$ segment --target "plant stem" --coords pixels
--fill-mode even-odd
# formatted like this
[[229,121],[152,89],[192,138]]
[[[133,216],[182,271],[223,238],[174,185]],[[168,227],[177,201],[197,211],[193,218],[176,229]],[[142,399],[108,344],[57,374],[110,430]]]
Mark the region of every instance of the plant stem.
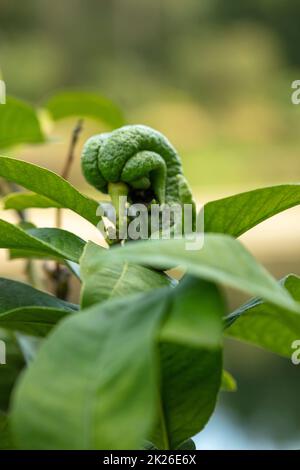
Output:
[[83,129],[83,119],[80,119],[77,123],[73,130],[68,153],[64,168],[61,175],[64,179],[68,179],[69,175],[74,159],[75,149],[78,142],[79,136]]
[[34,287],[40,290],[43,290],[44,286],[41,277],[37,271],[36,266],[33,260],[29,260],[26,262],[25,273],[30,284]]
[[[70,274],[68,270],[64,267],[59,266],[61,265],[57,261],[54,271],[47,270],[49,276],[55,284],[55,295],[60,298],[64,300],[68,299],[69,289],[69,280]],[[61,173],[62,178],[68,180],[70,173],[75,157],[75,152],[76,146],[78,142],[80,134],[83,129],[83,121],[81,118],[76,124],[72,132],[65,164]],[[62,213],[60,207],[56,211],[56,228],[61,228],[62,224]]]
[[121,240],[120,235],[124,226],[125,220],[125,212],[124,214],[125,207],[122,203],[120,199],[122,197],[127,197],[129,190],[128,186],[122,182],[116,183],[109,183],[108,188],[108,192],[110,196],[111,200],[116,212],[116,231],[117,237],[114,243],[120,243]]
[[[82,132],[83,128],[83,121],[84,120],[80,119],[75,126],[72,133],[68,151],[67,156],[64,167],[61,174],[62,178],[66,180],[68,180],[74,159],[75,155],[75,149],[79,139],[80,133]],[[56,226],[57,228],[61,228],[61,222],[62,224],[61,215],[61,209],[57,209],[56,214]]]

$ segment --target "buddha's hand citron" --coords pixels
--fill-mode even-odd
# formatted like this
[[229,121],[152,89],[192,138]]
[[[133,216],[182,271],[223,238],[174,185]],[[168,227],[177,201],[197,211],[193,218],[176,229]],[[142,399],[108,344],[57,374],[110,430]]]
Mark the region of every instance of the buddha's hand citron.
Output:
[[126,195],[130,203],[142,202],[147,203],[155,202],[161,204],[165,203],[194,204],[191,191],[186,180],[183,175],[181,161],[179,156],[175,149],[164,135],[153,129],[143,125],[130,125],[117,129],[110,133],[105,133],[93,136],[85,143],[82,155],[82,170],[87,181],[93,186],[104,193],[114,193]]

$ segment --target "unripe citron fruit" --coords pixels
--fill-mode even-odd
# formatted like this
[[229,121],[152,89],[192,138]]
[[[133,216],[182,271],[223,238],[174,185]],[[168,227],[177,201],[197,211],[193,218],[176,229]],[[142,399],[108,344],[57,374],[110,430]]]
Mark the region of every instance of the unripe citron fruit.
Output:
[[136,196],[142,192],[152,192],[152,195],[158,203],[193,203],[192,195],[188,185],[183,175],[180,157],[175,149],[166,137],[159,132],[149,127],[142,125],[130,125],[119,128],[110,133],[104,133],[91,137],[84,146],[82,154],[82,170],[87,181],[93,186],[104,193],[108,192],[109,183],[115,183],[122,182],[128,185],[132,203],[136,202]]

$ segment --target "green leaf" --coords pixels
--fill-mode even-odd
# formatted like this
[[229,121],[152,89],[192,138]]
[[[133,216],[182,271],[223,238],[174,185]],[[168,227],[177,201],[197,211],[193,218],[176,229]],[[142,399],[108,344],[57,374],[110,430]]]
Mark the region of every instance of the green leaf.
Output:
[[[52,254],[48,252],[42,252],[25,249],[9,249],[9,260],[24,259],[48,260],[53,260],[62,261],[62,259],[53,253]],[[66,260],[64,260],[66,265],[67,264]]]
[[76,305],[63,301],[53,296],[38,290],[28,285],[4,278],[0,278],[0,327],[10,330],[23,332],[30,335],[39,336],[45,336],[53,327],[57,323],[68,314],[78,310]]
[[4,341],[6,349],[6,364],[0,364],[0,410],[6,413],[9,407],[11,393],[18,377],[25,364],[24,360],[15,340],[12,335],[5,331],[0,331],[0,340]]
[[175,299],[172,306],[172,314],[169,315],[160,332],[160,340],[163,342],[172,342],[180,344],[188,344],[193,347],[199,347],[216,348],[221,346],[221,341],[223,326],[220,320],[220,311],[224,311],[225,304],[221,297],[220,293],[214,284],[197,279],[190,276],[185,276],[174,292]]
[[0,278],[0,315],[10,310],[26,307],[35,306],[48,307],[56,309],[61,309],[69,311],[75,311],[79,309],[77,305],[61,300],[54,296],[36,289],[27,284],[4,278]]
[[9,450],[14,449],[14,446],[12,441],[10,432],[9,428],[8,419],[7,415],[4,414],[0,412],[0,450]]
[[111,128],[117,128],[124,125],[124,118],[120,109],[111,101],[99,94],[75,91],[69,92],[62,92],[54,96],[47,102],[46,107],[54,120],[59,120],[70,116],[85,117],[89,117],[106,124]]
[[13,331],[18,331],[33,336],[44,337],[50,332],[52,328],[70,313],[68,310],[45,307],[40,307],[33,306],[29,307],[21,307],[17,309],[6,312],[0,315],[0,327]]
[[4,198],[2,200],[5,210],[12,209],[20,211],[30,208],[62,208],[62,205],[45,197],[35,193],[25,192],[21,192],[15,193],[10,194]]
[[39,351],[35,360],[22,377],[14,397],[12,411],[12,427],[17,444],[22,448],[42,449],[118,449],[139,448],[143,439],[152,426],[156,399],[156,368],[155,339],[157,328],[166,309],[166,299],[161,289],[154,294],[150,293],[112,301],[96,305],[62,322],[44,342]]
[[102,252],[103,248],[92,243],[87,245],[85,250],[81,259],[80,268],[81,277],[83,281],[83,285],[81,297],[81,307],[85,308],[108,299],[123,297],[134,293],[150,291],[157,288],[169,286],[172,280],[162,273],[157,272],[142,266],[120,262],[116,262],[107,264],[99,263],[97,254]]
[[27,189],[52,200],[63,207],[70,209],[95,225],[99,222],[100,216],[96,215],[99,203],[83,195],[68,182],[56,174],[49,170],[27,162],[3,156],[0,156],[0,176],[14,182]]
[[[283,356],[290,358],[293,352],[292,343],[300,338],[300,314],[292,312],[269,303],[264,302],[260,299],[253,299],[241,307],[226,318],[226,324],[227,326],[226,335],[236,339],[248,342]],[[289,291],[291,295],[296,301],[300,302],[300,278],[294,275],[290,275],[282,281],[283,286]]]
[[[214,406],[220,380],[221,362],[220,352],[208,354],[202,347],[215,348],[220,348],[223,328],[221,319],[224,312],[224,305],[215,286],[192,278],[186,277],[180,286],[174,292],[175,300],[168,318],[160,333],[160,340],[169,345],[163,345],[164,353],[168,355],[166,366],[162,357],[162,368],[167,370],[166,383],[163,384],[162,396],[165,402],[161,406],[170,416],[161,418],[166,421],[161,427],[167,428],[167,434],[174,437],[163,438],[162,428],[156,432],[160,435],[154,438],[159,448],[164,448],[170,445],[174,448],[183,441],[192,436],[204,426]],[[86,249],[81,262],[81,274],[84,281],[83,296],[83,307],[116,296],[125,296],[137,290],[145,290],[165,286],[167,281],[159,274],[139,265],[114,263],[110,266],[99,263],[97,254],[104,249],[93,244],[89,244]],[[209,375],[204,367],[204,373],[202,362],[209,365],[210,373],[215,385],[215,393],[211,395],[210,410],[207,404],[209,400],[206,393],[204,399],[204,382]],[[176,399],[177,380],[183,381],[187,382],[186,399],[182,405],[182,394]],[[194,375],[191,365],[197,362],[201,368],[199,374]],[[193,408],[193,420],[190,414],[190,403],[195,401]],[[176,426],[181,429],[181,424],[184,431],[176,433]],[[219,367],[214,369],[217,356]],[[203,410],[203,399],[207,406]],[[175,343],[171,347],[168,343]],[[191,348],[184,348],[188,344]]]
[[207,203],[204,208],[205,226],[205,232],[209,232],[222,233],[238,237],[261,222],[287,209],[300,204],[300,184],[287,184],[254,190]]
[[228,371],[224,370],[223,369],[222,377],[221,390],[227,392],[234,392],[237,390],[237,386],[236,382],[234,378]]
[[196,446],[193,440],[192,439],[188,439],[180,445],[177,449],[178,450],[196,450]]
[[154,444],[149,441],[146,440],[142,443],[141,450],[157,450],[157,449],[154,445]]
[[82,255],[86,242],[79,237],[72,233],[62,229],[52,228],[33,228],[26,231],[28,234],[53,248],[65,259],[78,263]]
[[31,229],[36,228],[36,225],[29,221],[25,220],[26,221],[22,220],[16,225],[23,230],[27,231],[27,230]]
[[64,230],[52,228],[31,229],[25,231],[18,227],[3,220],[0,220],[0,248],[15,249],[29,252],[31,256],[38,256],[47,257],[62,260],[67,259],[76,262],[78,262],[83,250],[85,243],[82,239],[71,233]]
[[[157,359],[157,342],[158,332],[164,317],[171,318],[173,309],[180,326],[180,317],[185,315],[188,305],[184,301],[187,285],[179,289],[160,289],[154,292],[117,299],[96,305],[62,322],[42,345],[34,362],[24,375],[17,390],[13,404],[12,420],[14,435],[20,447],[39,449],[116,449],[139,448],[155,423],[155,417],[160,416],[154,436],[159,448],[178,447],[206,423],[214,407],[221,380],[222,365],[220,344],[223,304],[214,287],[210,290],[206,284],[199,286],[199,281],[192,281],[197,283],[198,300],[200,301],[198,315],[202,314],[201,302],[214,316],[213,305],[218,309],[219,324],[215,328],[216,338],[210,345],[215,344],[216,348],[205,350],[201,347],[193,347],[197,322],[192,323],[190,336],[193,342],[191,347],[161,340],[160,374]],[[157,392],[159,386],[163,403],[163,416],[158,411]],[[162,438],[161,423],[168,434],[167,442]],[[202,299],[209,292],[211,302]],[[211,324],[207,323],[208,332],[211,336]],[[199,327],[204,328],[204,323],[199,321]],[[63,425],[60,418],[63,412],[64,418]],[[188,343],[188,336],[186,331],[185,339]],[[196,296],[196,286],[192,296]]]
[[[189,439],[185,441],[175,450],[196,450],[196,446],[193,440],[191,439]],[[142,450],[157,450],[157,447],[152,443],[148,441],[145,441]]]
[[169,294],[172,298],[172,305],[160,334],[160,367],[161,371],[158,413],[158,422],[149,439],[160,449],[172,449],[177,448],[204,428],[214,409],[221,381],[222,367],[222,353],[221,349],[222,327],[222,317],[224,313],[224,303],[219,291],[214,284],[188,277]]
[[255,259],[238,241],[226,235],[206,234],[204,246],[201,250],[191,251],[186,250],[186,239],[159,240],[140,242],[128,244],[123,247],[100,251],[96,259],[101,263],[124,261],[149,265],[159,268],[170,265],[180,265],[194,275],[207,280],[227,285],[253,295],[259,296],[272,303],[294,311],[299,311],[299,307],[284,288],[278,284],[275,280]]
[[24,143],[40,143],[45,141],[36,112],[31,106],[21,101],[11,97],[8,97],[5,105],[0,105],[0,148],[5,148]]
[[[169,315],[168,320],[162,329],[160,336],[162,342],[172,342],[184,345],[188,344],[194,347],[220,347],[223,327],[222,328],[221,315],[223,311],[223,305],[219,298],[219,294],[214,286],[191,278],[186,278],[180,287],[176,291],[176,300]],[[81,274],[85,284],[83,290],[83,307],[111,297],[127,295],[140,288],[145,290],[161,287],[167,283],[161,280],[161,275],[139,265],[131,265],[115,263],[111,266],[100,264],[96,255],[104,249],[94,244],[89,244],[81,261]],[[199,409],[199,418],[195,420],[195,410],[192,430],[186,434],[180,435],[175,443],[171,440],[168,444],[176,445],[191,436],[202,428],[208,417],[203,411],[201,398],[203,394],[203,378],[197,376],[192,388],[188,386],[186,404],[187,410],[176,410],[180,406],[173,396],[176,386],[174,377],[169,388],[168,381],[164,386],[166,390],[167,399],[169,394],[174,406],[169,412],[173,421],[177,422],[182,415],[186,416],[187,423],[184,429],[189,429],[190,416],[189,411],[189,394],[191,389],[195,394]],[[185,362],[182,362],[182,348],[173,346],[171,352],[176,370],[182,365],[180,380],[184,380],[184,373],[191,375],[191,369],[190,365],[197,361],[201,363],[203,357],[209,356],[206,351],[190,350],[186,349],[186,355]],[[211,373],[216,381],[216,391],[218,390],[219,378],[221,367],[221,362],[217,372],[211,368]],[[163,448],[164,444],[161,439],[156,438],[156,444]],[[216,398],[216,393],[211,395],[212,409]],[[174,424],[172,420],[168,432],[172,435]],[[210,365],[215,364],[216,353],[213,353],[213,359]],[[195,311],[195,305],[200,305],[199,312]],[[168,404],[163,404],[163,409],[168,409]],[[169,347],[165,346],[165,350],[169,350]],[[169,362],[166,368],[170,368]],[[187,381],[191,382],[190,376]]]

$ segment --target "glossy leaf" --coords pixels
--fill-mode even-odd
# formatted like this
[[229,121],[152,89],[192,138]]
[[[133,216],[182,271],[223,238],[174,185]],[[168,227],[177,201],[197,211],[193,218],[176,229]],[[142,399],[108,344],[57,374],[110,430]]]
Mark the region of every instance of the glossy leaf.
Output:
[[261,222],[287,209],[300,204],[300,184],[287,184],[276,186],[263,188],[238,194],[233,196],[207,203],[204,208],[205,228],[205,232],[223,233],[238,237]]
[[160,334],[160,397],[158,409],[158,421],[154,431],[150,436],[150,440],[160,449],[175,449],[201,430],[209,419],[214,409],[221,381],[222,369],[222,353],[221,348],[222,326],[222,317],[224,313],[224,302],[216,286],[207,282],[188,277],[175,289],[170,294],[172,298],[172,304],[165,322]]
[[47,449],[117,449],[138,448],[143,437],[149,431],[154,417],[156,394],[156,370],[155,337],[157,328],[166,308],[166,301],[160,290],[157,294],[141,295],[102,303],[69,318],[61,323],[42,345],[34,362],[21,379],[14,398],[12,414],[12,423],[17,445],[22,448]]
[[[158,368],[155,341],[163,318],[172,316],[171,304],[176,302],[175,289],[160,289],[154,293],[131,296],[94,306],[61,323],[41,348],[35,361],[25,375],[17,392],[13,409],[13,424],[15,435],[20,446],[25,448],[114,449],[138,448],[157,415],[157,390]],[[155,434],[155,441],[160,449],[175,447],[190,437],[204,425],[213,409],[221,379],[222,366],[220,348],[209,350],[198,349],[160,342],[165,351],[160,361],[162,397],[167,414],[164,418],[170,432],[175,435],[167,443],[161,439],[160,429]],[[223,306],[213,289],[211,299],[210,312],[214,304],[218,309],[219,324],[215,331],[220,337]],[[179,301],[176,318],[185,314],[184,303]],[[199,300],[207,289],[198,287]],[[193,404],[193,418],[191,422],[189,402]],[[60,418],[62,412],[64,416],[63,427]],[[214,343],[219,345],[219,336]],[[181,395],[183,387],[186,396]],[[203,310],[194,313],[201,315]],[[195,366],[198,373],[193,373]],[[191,337],[196,336],[193,330]],[[191,329],[195,330],[195,322]]]
[[27,162],[3,156],[0,156],[0,176],[10,181],[12,181],[29,190],[39,194],[54,201],[61,206],[72,210],[96,226],[100,217],[96,215],[98,206],[97,202],[82,194],[68,182],[53,172],[49,170]]
[[64,258],[73,262],[78,263],[80,258],[82,255],[86,242],[79,237],[72,233],[68,231],[62,229],[52,228],[34,228],[27,230],[27,233],[33,237],[52,247]]
[[196,450],[196,446],[193,440],[192,439],[188,439],[188,440],[182,443],[177,449],[178,450]]
[[124,118],[120,109],[110,100],[98,94],[85,92],[68,91],[70,92],[62,92],[55,95],[46,103],[46,107],[54,120],[59,120],[70,116],[83,117],[89,117],[106,124],[111,128],[116,128],[122,126],[124,123]]
[[10,399],[13,388],[20,373],[24,367],[25,363],[23,357],[15,339],[8,331],[0,330],[0,340],[5,342],[6,352],[6,364],[0,364],[0,410],[6,413],[9,407]]
[[71,233],[61,229],[49,228],[40,229],[36,228],[30,229],[26,231],[18,227],[3,220],[0,220],[0,248],[5,248],[9,249],[26,251],[33,257],[40,257],[39,256],[62,260],[67,259],[76,262],[78,262],[83,250],[85,243],[82,239]]
[[[219,351],[210,355],[205,351],[185,348],[186,354],[185,361],[182,360],[184,345],[188,344],[194,347],[219,347],[222,333],[222,325],[221,318],[223,311],[223,305],[214,286],[191,278],[186,278],[180,287],[174,291],[176,302],[173,303],[172,310],[160,334],[161,341],[181,344],[183,347],[163,345],[164,352],[171,355],[166,367],[162,359],[162,369],[171,370],[170,377],[168,376],[164,385],[162,408],[167,411],[170,416],[161,418],[171,423],[164,423],[163,427],[168,429],[168,435],[173,436],[173,430],[180,420],[180,429],[183,419],[187,420],[183,427],[185,431],[164,441],[162,434],[159,430],[160,437],[156,437],[155,442],[161,449],[165,446],[175,446],[191,436],[202,428],[209,416],[207,409],[203,410],[203,402],[200,398],[204,395],[203,379],[200,374],[196,374],[195,381],[191,387],[191,375],[193,376],[191,365],[198,361],[201,367],[207,362],[206,356],[211,356],[210,371],[216,381],[216,392],[211,394],[211,405],[213,409],[218,388],[221,362],[216,372],[215,364],[216,356],[220,358]],[[110,267],[98,263],[97,252],[104,250],[96,245],[90,244],[85,251],[81,264],[81,273],[86,285],[83,300],[95,302],[104,298],[128,294],[133,292],[135,288],[148,289],[160,286],[159,281],[162,275],[136,265],[122,265],[115,263]],[[186,392],[185,409],[180,408],[181,394],[178,403],[174,397],[176,393],[176,380],[175,376],[184,382],[186,377],[188,385]],[[193,407],[193,426],[190,422],[190,403],[196,395],[196,402]],[[173,368],[181,369],[180,374],[172,374]],[[146,287],[147,278],[154,284]],[[199,409],[199,414],[195,420],[195,409]],[[169,410],[169,402],[173,403]],[[194,394],[190,399],[190,393]],[[206,401],[209,397],[205,396]]]
[[[156,431],[156,436],[151,436],[159,448],[173,448],[192,436],[204,426],[213,410],[219,385],[222,365],[220,351],[222,331],[222,323],[221,318],[224,312],[224,305],[216,288],[211,284],[187,277],[178,288],[170,291],[168,295],[174,299],[168,318],[160,333],[160,340],[162,344],[162,359],[161,363],[162,373],[165,377],[161,393],[162,401],[162,408],[168,415],[160,417],[163,422]],[[161,275],[142,266],[114,263],[109,267],[100,262],[97,255],[101,254],[104,249],[93,244],[88,244],[81,262],[81,272],[84,282],[83,306],[111,297],[129,294],[140,288],[143,290],[160,287],[166,284]],[[180,383],[187,383],[184,402],[182,402],[182,393],[176,397],[176,390],[185,386]],[[210,398],[206,393],[205,388],[206,380],[210,390]],[[218,349],[212,352],[204,350],[205,347]],[[194,375],[193,366],[199,371]],[[191,407],[193,411],[193,420],[190,414]],[[162,428],[166,431],[167,436],[163,435]]]
[[237,386],[236,382],[234,378],[228,371],[224,370],[223,369],[222,377],[221,390],[227,392],[234,392],[237,390]]
[[[137,448],[146,437],[160,449],[175,448],[202,428],[213,411],[222,376],[222,362],[220,341],[223,304],[214,287],[206,285],[203,289],[196,285],[192,297],[189,289],[161,289],[154,293],[114,300],[97,305],[62,322],[40,349],[36,359],[26,373],[17,392],[13,412],[14,431],[20,446],[27,448],[111,449],[120,448]],[[96,263],[132,261],[157,265],[182,262],[192,272],[198,276],[219,281],[250,292],[261,293],[274,304],[295,309],[299,308],[285,290],[274,281],[254,260],[239,243],[229,237],[211,235],[206,237],[204,249],[197,252],[184,251],[184,240],[138,243],[119,248],[93,251]],[[195,303],[193,296],[199,295],[198,305],[199,309],[194,318],[190,310]],[[159,387],[160,407],[157,403],[157,375],[160,371]],[[155,341],[159,337],[159,360],[155,352]],[[148,434],[148,430],[156,417],[155,431]],[[208,312],[220,312],[213,322]],[[65,419],[62,427],[60,418],[63,412]],[[227,253],[224,259],[219,256],[221,252]],[[210,295],[210,301],[203,295]],[[185,316],[192,319],[186,322]]]
[[79,308],[74,304],[61,300],[54,296],[36,289],[27,284],[4,278],[0,278],[0,315],[10,310],[25,307],[35,306],[48,307],[58,309],[62,309],[70,311],[75,311]]
[[53,296],[38,290],[28,285],[8,279],[0,278],[0,327],[10,330],[23,332],[35,336],[45,336],[53,327],[57,323],[68,314],[78,310],[76,305],[63,301]]
[[0,412],[0,450],[10,450],[14,449],[9,428],[8,420],[8,416]]
[[105,263],[119,261],[125,261],[149,265],[159,268],[169,265],[180,265],[185,268],[192,274],[201,278],[226,285],[254,295],[260,296],[266,300],[285,308],[298,311],[299,307],[282,286],[278,285],[276,281],[237,240],[225,235],[206,234],[204,246],[201,250],[191,251],[186,250],[186,240],[163,240],[140,242],[128,244],[124,247],[100,251],[97,257],[100,263]]
[[219,291],[214,284],[197,279],[190,276],[186,276],[179,284],[174,292],[174,301],[172,307],[172,313],[169,315],[160,332],[160,340],[163,342],[171,342],[181,344],[188,344],[194,347],[199,347],[216,348],[221,346],[221,339],[223,328],[220,318],[220,312],[224,311],[225,304]]
[[7,312],[0,315],[0,327],[13,331],[18,331],[29,335],[43,337],[47,335],[56,324],[68,315],[70,311],[59,309],[43,307],[22,307]]
[[25,192],[20,192],[16,193],[12,193],[5,197],[2,201],[5,209],[23,210],[30,208],[62,208],[62,205],[45,197],[35,193]]
[[8,97],[5,105],[0,105],[0,148],[6,148],[24,143],[40,143],[45,141],[45,139],[38,118],[36,111],[30,105],[12,97]]
[[83,283],[81,301],[82,309],[109,299],[121,297],[135,293],[144,292],[158,288],[165,287],[171,284],[171,279],[164,274],[145,267],[124,262],[116,262],[107,264],[99,263],[97,254],[102,252],[103,248],[94,244],[88,244],[81,259],[80,268],[81,276]]
[[[281,308],[269,303],[264,302],[260,299],[253,299],[231,314],[226,320],[227,329],[226,334],[231,337],[240,340],[248,342],[283,356],[290,358],[293,352],[292,345],[295,340],[299,340],[300,336],[300,314]],[[300,302],[300,278],[294,275],[290,275],[281,282],[296,301]]]

